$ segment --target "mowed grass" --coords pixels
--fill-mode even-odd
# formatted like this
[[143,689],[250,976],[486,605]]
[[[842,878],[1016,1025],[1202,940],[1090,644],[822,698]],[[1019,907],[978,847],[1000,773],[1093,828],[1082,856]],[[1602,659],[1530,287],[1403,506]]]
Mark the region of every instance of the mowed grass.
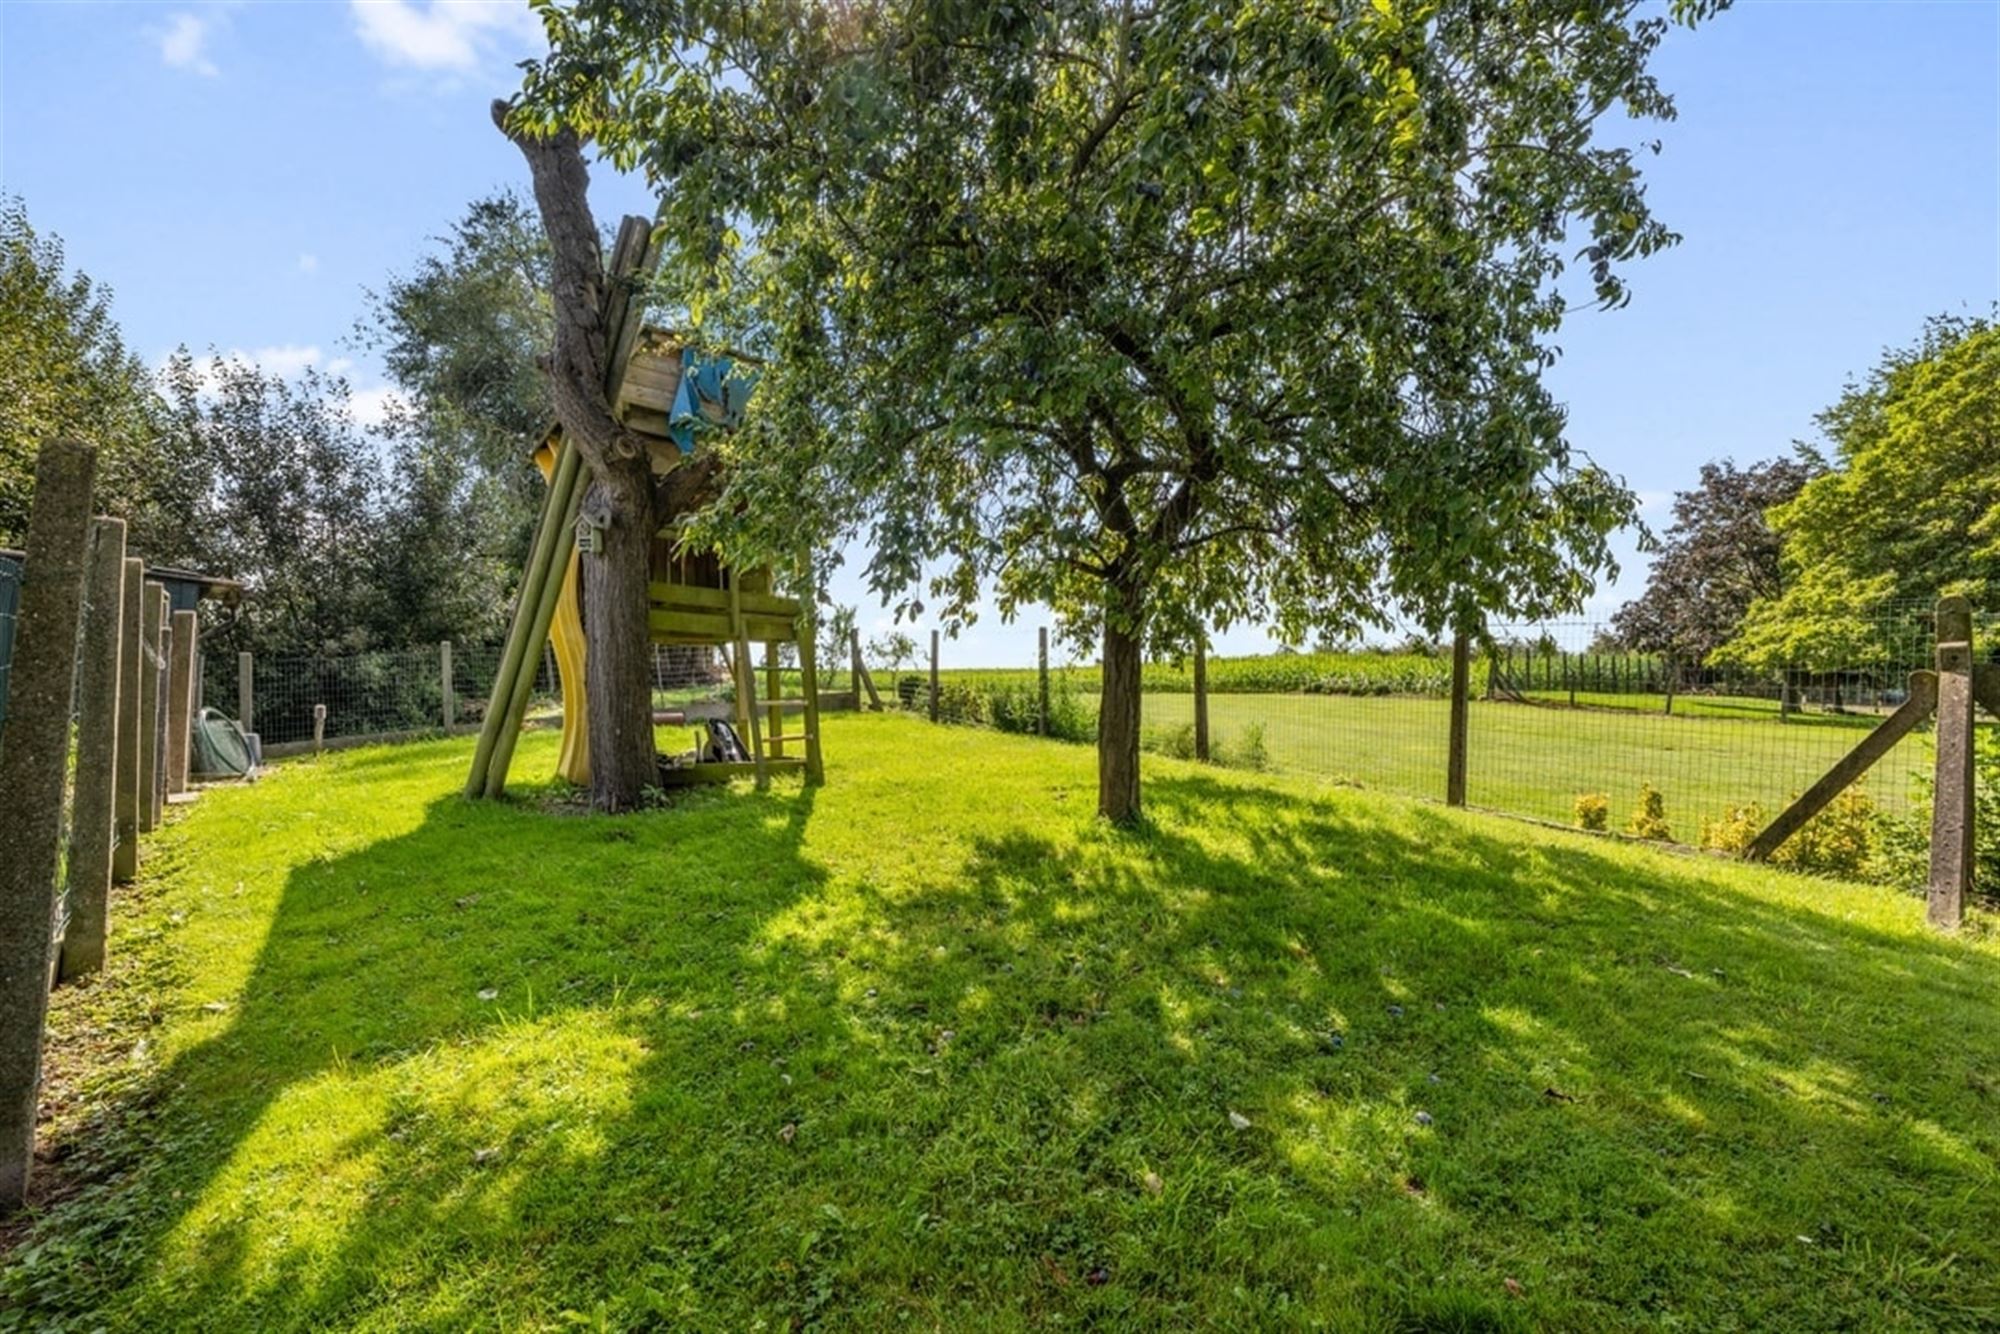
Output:
[[[1567,708],[1475,699],[1468,715],[1468,798],[1474,805],[1568,823],[1577,795],[1605,793],[1620,824],[1635,804],[1641,783],[1662,791],[1677,840],[1696,843],[1702,822],[1755,802],[1773,816],[1858,742],[1875,720],[1816,715],[1787,723],[1751,711],[1746,716],[1678,701],[1676,715],[1617,708]],[[1219,744],[1239,743],[1249,725],[1260,725],[1269,762],[1275,770],[1403,794],[1441,798],[1445,790],[1449,708],[1447,700],[1397,696],[1215,694],[1210,697],[1211,728]],[[1915,778],[1933,762],[1926,739],[1914,734],[1869,772],[1866,789],[1880,808],[1905,809]],[[1149,692],[1142,703],[1145,725],[1159,730],[1191,724],[1194,706],[1190,695]]]
[[149,1330],[777,1329],[1974,1330],[2000,1322],[2000,947],[1982,923],[1951,938],[1927,932],[1918,900],[1354,792],[1148,760],[1146,828],[1122,833],[1096,823],[1090,750],[893,717],[827,720],[828,786],[704,791],[623,820],[582,815],[544,788],[555,738],[525,737],[508,803],[464,803],[465,739],[328,755],[246,788],[211,791],[152,840],[142,886],[116,904],[110,974],[57,995],[53,1048],[91,1043],[111,1054],[73,1079],[52,1146],[72,1193],[43,1214],[4,1270],[2,1322],[25,1328]]

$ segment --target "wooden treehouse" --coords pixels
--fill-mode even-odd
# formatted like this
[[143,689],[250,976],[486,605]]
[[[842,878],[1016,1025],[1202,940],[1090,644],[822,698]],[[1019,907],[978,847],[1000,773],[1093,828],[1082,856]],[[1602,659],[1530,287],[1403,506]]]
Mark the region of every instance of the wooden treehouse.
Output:
[[[653,541],[648,619],[655,644],[716,651],[726,662],[732,698],[694,700],[653,711],[656,724],[694,725],[708,738],[691,754],[659,757],[659,780],[663,786],[719,781],[750,774],[762,787],[774,771],[801,770],[809,783],[823,781],[811,602],[778,593],[769,568],[732,570],[714,552],[682,552],[672,516]],[[533,455],[549,486],[466,792],[496,797],[502,790],[543,643],[552,645],[562,686],[563,732],[557,772],[574,783],[590,781],[590,755],[585,688],[586,646],[580,591],[581,560],[589,558],[592,531],[578,520],[584,471],[576,451],[566,447],[558,426],[539,443]],[[722,359],[700,360],[665,330],[637,328],[627,284],[614,282],[607,323],[613,350],[607,389],[619,420],[646,437],[654,474],[661,477],[696,454],[706,431],[728,428],[738,420],[753,378]],[[612,273],[630,275],[641,265],[648,227],[629,218],[614,249]],[[787,645],[796,649],[800,690],[786,698],[780,654]],[[760,697],[753,646],[761,646],[766,679]]]

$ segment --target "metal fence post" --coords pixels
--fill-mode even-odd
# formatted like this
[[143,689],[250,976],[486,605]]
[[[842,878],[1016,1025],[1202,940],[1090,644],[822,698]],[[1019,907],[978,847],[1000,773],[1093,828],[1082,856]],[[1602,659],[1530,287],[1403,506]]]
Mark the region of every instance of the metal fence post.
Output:
[[934,629],[930,633],[929,688],[929,720],[934,723],[940,721],[940,702],[939,655],[940,635],[938,630]]
[[451,641],[445,640],[440,642],[441,711],[444,731],[449,734],[455,729],[455,709],[453,651]]
[[237,656],[238,680],[237,690],[239,715],[238,722],[242,731],[247,734],[255,732],[254,717],[254,659],[252,653],[242,650]]
[[69,918],[62,940],[58,974],[65,980],[99,970],[104,960],[118,784],[119,692],[125,537],[124,520],[100,517],[92,525],[88,599],[78,684],[77,756],[68,858]]
[[33,1154],[64,803],[78,626],[82,615],[96,451],[78,441],[52,440],[42,447],[37,462],[11,674],[6,744],[0,748],[0,790],[9,804],[9,818],[0,822],[0,1211],[12,1211],[25,1201]]
[[1964,597],[1948,597],[1938,602],[1936,660],[1938,681],[1935,771],[1928,894],[1928,920],[1934,927],[1955,928],[1962,923],[1964,898],[1971,884],[1974,861],[1974,706],[1971,607]]
[[1453,806],[1463,806],[1466,800],[1469,669],[1469,636],[1461,629],[1453,638],[1446,804]]

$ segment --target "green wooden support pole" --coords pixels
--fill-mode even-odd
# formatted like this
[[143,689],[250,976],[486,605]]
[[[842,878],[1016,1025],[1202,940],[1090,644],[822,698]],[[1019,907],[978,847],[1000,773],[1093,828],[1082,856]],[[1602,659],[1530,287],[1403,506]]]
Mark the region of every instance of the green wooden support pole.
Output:
[[[484,796],[497,799],[503,792],[532,689],[541,647],[547,642],[561,590],[568,543],[559,537],[556,550],[551,554],[550,566],[540,583],[523,654],[517,666],[510,697],[494,741],[485,780]],[[575,473],[558,534],[573,533],[584,490],[579,477]]]
[[567,549],[564,517],[578,476],[578,451],[564,444],[559,452],[517,598],[509,632],[498,664],[464,794],[473,799],[486,793],[493,754],[513,698],[515,680],[530,649],[532,624],[539,607],[542,587],[547,580],[552,549]]

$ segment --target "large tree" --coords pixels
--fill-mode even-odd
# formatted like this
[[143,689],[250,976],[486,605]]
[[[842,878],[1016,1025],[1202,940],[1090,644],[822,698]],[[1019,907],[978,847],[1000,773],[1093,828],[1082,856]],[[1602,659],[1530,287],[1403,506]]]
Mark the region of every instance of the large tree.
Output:
[[1811,456],[1831,466],[1770,515],[1787,581],[1781,593],[1754,602],[1727,656],[1755,665],[1826,669],[1908,656],[1911,628],[1942,594],[1965,594],[1981,609],[2000,608],[2000,329],[1987,320],[1950,317],[1931,320],[1915,344],[1886,352],[1869,376],[1852,384],[1818,419],[1826,450]]
[[1825,469],[1811,454],[1775,459],[1740,468],[1730,459],[1702,465],[1698,486],[1675,494],[1672,520],[1650,569],[1645,592],[1614,614],[1619,642],[1642,651],[1675,653],[1694,660],[1705,656],[1735,636],[1748,609],[1755,599],[1777,597],[1784,586],[1779,537],[1767,518],[1769,511],[1794,499],[1810,479]]
[[109,292],[82,272],[70,272],[60,239],[36,231],[20,198],[0,195],[0,546],[17,545],[23,539],[37,451],[46,439],[68,435],[86,439],[100,450],[96,496],[99,509],[131,519],[133,548],[159,559],[178,559],[178,533],[170,512],[186,498],[154,447],[161,405],[147,367],[125,347],[111,311]]
[[553,341],[549,247],[531,204],[508,190],[474,200],[429,253],[368,295],[369,312],[356,328],[357,342],[378,353],[407,410],[390,421],[399,444],[421,456],[421,473],[433,481],[446,469],[462,479],[475,527],[462,537],[469,558],[517,573],[525,561],[544,484],[528,458],[537,437],[554,418],[553,404],[537,361]]
[[200,360],[181,348],[160,376],[169,404],[164,430],[166,446],[174,456],[201,459],[206,470],[203,512],[206,526],[196,558],[206,568],[245,580],[251,591],[239,616],[219,628],[219,646],[270,653],[340,654],[377,646],[375,571],[380,548],[381,476],[375,449],[354,418],[345,381],[309,368],[289,381],[238,358],[214,356]]
[[[1621,265],[1672,241],[1647,208],[1633,146],[1599,133],[1608,113],[1665,119],[1673,107],[1646,68],[1668,25],[1630,0],[1450,0],[1327,5],[1055,0],[805,4],[792,0],[580,0],[546,12],[551,54],[530,70],[519,125],[590,137],[619,167],[643,169],[664,195],[669,272],[697,319],[737,312],[771,357],[754,428],[716,447],[729,461],[728,491],[706,530],[748,554],[794,557],[801,535],[870,537],[874,587],[895,595],[924,583],[952,621],[991,583],[1005,608],[1046,601],[1074,636],[1102,635],[1099,810],[1118,820],[1138,812],[1139,663],[1146,647],[1183,648],[1199,630],[1264,617],[1296,640],[1411,616],[1434,631],[1489,610],[1526,617],[1574,606],[1611,562],[1605,535],[1635,515],[1629,492],[1572,452],[1542,377],[1571,297],[1562,280],[1575,259],[1590,303],[1622,303]],[[1685,19],[1715,6],[1678,0]]]

